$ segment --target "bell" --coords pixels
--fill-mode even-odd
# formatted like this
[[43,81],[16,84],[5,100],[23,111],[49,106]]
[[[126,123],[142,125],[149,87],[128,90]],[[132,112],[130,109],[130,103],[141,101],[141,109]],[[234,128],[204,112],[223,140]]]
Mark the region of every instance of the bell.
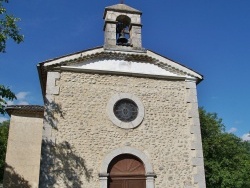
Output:
[[128,42],[128,40],[125,36],[124,33],[120,33],[119,36],[118,40],[117,41],[118,44],[124,44]]

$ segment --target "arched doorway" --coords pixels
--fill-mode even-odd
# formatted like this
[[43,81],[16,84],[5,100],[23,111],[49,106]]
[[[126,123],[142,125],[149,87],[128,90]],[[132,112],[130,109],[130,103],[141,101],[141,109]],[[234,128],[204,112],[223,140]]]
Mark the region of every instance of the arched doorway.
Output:
[[108,188],[146,188],[146,183],[145,168],[143,162],[138,158],[132,155],[126,154],[121,154],[123,155],[119,155],[113,159],[109,165],[108,170],[109,176],[110,174],[108,181]]

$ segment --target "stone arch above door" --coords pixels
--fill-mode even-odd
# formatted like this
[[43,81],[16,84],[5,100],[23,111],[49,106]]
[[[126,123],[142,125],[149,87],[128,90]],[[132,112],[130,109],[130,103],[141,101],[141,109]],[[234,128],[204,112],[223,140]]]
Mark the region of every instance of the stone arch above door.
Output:
[[154,188],[154,182],[155,174],[154,174],[152,165],[148,157],[142,152],[141,151],[131,147],[126,146],[126,147],[119,148],[114,150],[107,155],[104,159],[102,163],[99,176],[100,182],[100,188],[107,188],[108,184],[108,178],[109,174],[108,173],[108,169],[109,165],[114,158],[119,155],[126,154],[130,154],[135,156],[139,158],[143,163],[145,168],[146,176],[146,187],[149,188]]
[[108,173],[109,173],[108,182],[108,188],[146,188],[146,177],[145,168],[143,162],[137,157],[133,155],[129,154],[121,154],[114,158],[111,162],[109,166]]

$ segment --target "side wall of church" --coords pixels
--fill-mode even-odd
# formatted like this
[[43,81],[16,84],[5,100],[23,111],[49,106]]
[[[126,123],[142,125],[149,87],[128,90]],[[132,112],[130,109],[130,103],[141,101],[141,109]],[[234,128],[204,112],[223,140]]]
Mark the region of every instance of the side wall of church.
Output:
[[13,113],[11,116],[10,124],[8,141],[6,157],[6,161],[4,177],[4,181],[3,183],[5,188],[23,187],[38,188],[40,165],[41,147],[42,137],[43,117],[33,117],[28,114],[14,115]]
[[[195,183],[193,169],[195,155],[193,145],[194,136],[191,129],[190,109],[197,113],[197,106],[192,104],[192,99],[188,104],[187,97],[193,95],[187,93],[187,85],[186,81],[182,80],[177,81],[152,78],[144,78],[113,75],[68,72],[62,72],[55,85],[59,88],[59,93],[53,96],[55,104],[60,108],[52,115],[55,119],[56,125],[51,134],[54,139],[55,145],[53,150],[54,154],[54,158],[50,165],[51,169],[50,174],[54,180],[53,187],[85,187],[100,188],[99,175],[101,166],[104,159],[108,154],[114,150],[125,146],[129,146],[137,149],[143,152],[151,162],[153,170],[156,175],[155,182],[155,187],[160,188],[169,187],[173,188],[188,187],[199,187]],[[138,97],[143,103],[145,110],[145,115],[143,121],[137,128],[124,130],[120,128],[112,123],[107,114],[107,105],[109,100],[115,95],[121,93],[130,93]],[[196,90],[195,86],[188,91]],[[199,130],[199,124],[197,124],[196,131]]]

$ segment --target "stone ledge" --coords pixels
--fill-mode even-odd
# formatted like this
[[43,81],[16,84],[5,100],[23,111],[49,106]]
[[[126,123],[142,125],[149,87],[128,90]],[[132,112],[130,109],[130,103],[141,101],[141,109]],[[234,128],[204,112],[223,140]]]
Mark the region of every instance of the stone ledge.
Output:
[[120,46],[114,45],[116,46],[109,45],[105,45],[104,48],[104,50],[118,51],[129,52],[145,53],[146,53],[146,49],[144,48],[139,48],[139,47],[137,48],[129,46]]

